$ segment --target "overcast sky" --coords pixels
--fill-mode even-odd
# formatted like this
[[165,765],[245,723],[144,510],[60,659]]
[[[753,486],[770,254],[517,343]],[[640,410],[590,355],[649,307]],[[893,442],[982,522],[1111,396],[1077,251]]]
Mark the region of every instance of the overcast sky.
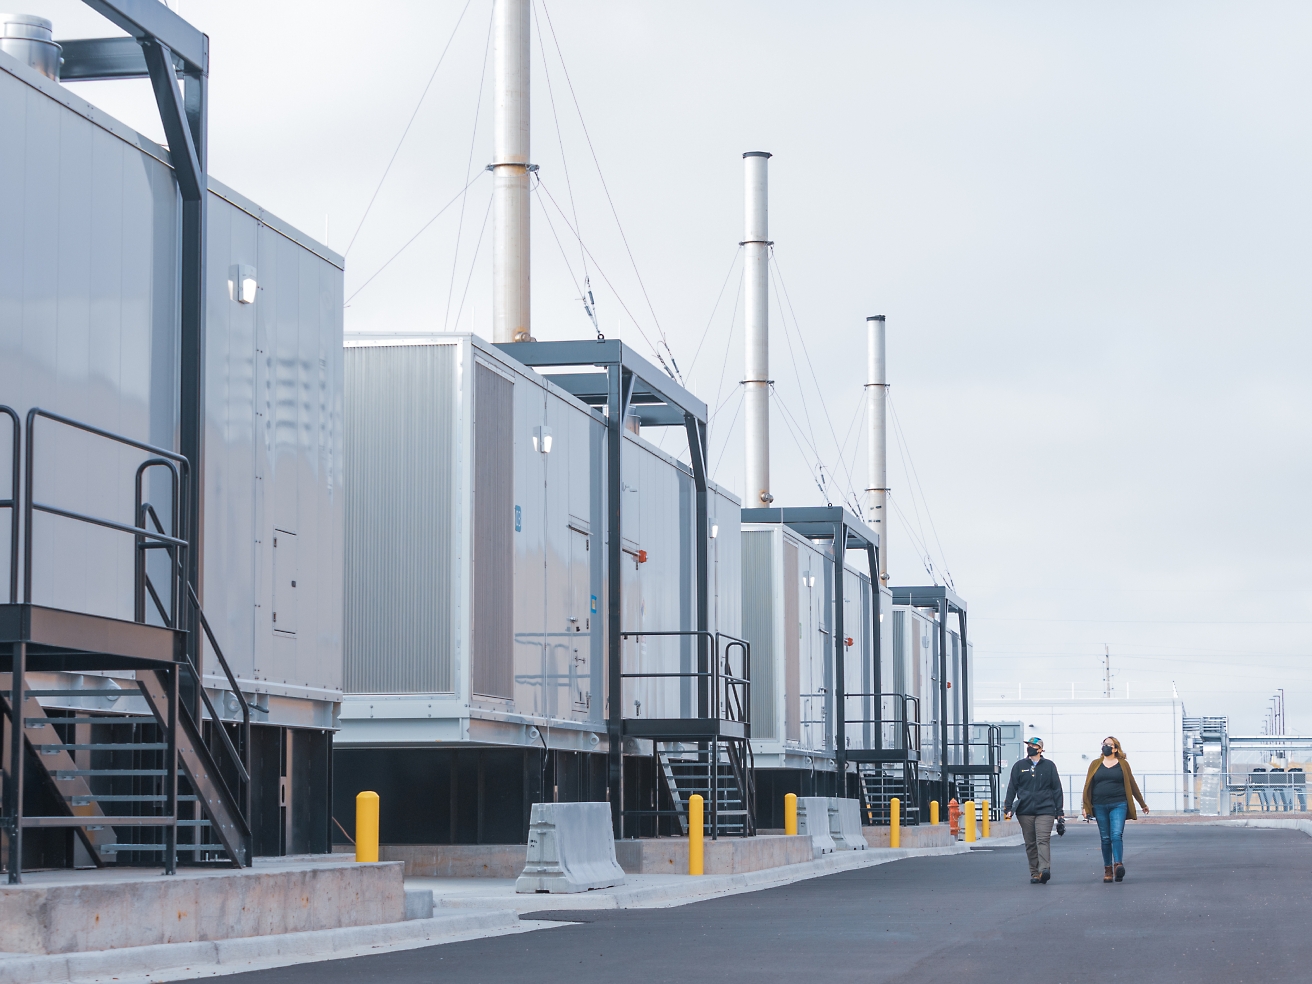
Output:
[[[614,3],[536,0],[542,40],[534,34],[533,155],[543,182],[533,214],[533,331],[544,340],[592,333],[577,299],[584,265],[564,217],[577,215],[603,330],[650,354],[663,337],[695,393],[720,410],[711,427],[716,481],[742,494],[742,311],[738,303],[744,150],[770,150],[770,227],[785,310],[772,310],[772,373],[779,393],[771,448],[777,504],[825,502],[814,478],[820,461],[833,502],[866,485],[861,414],[866,315],[886,313],[892,399],[906,439],[891,441],[890,481],[900,513],[888,545],[894,583],[926,582],[925,550],[969,603],[980,693],[1101,691],[1103,646],[1109,644],[1118,695],[1181,694],[1188,714],[1230,714],[1232,731],[1258,732],[1270,694],[1286,687],[1290,730],[1312,733],[1308,487],[1312,429],[1310,310],[1312,7],[1293,3]],[[482,176],[382,272],[372,276],[491,160],[490,61],[479,99],[492,0],[369,3],[181,0],[181,12],[211,36],[211,173],[297,226],[347,254],[347,330],[490,330],[490,227],[482,236],[491,182]],[[84,96],[160,140],[146,83],[80,84]],[[25,9],[54,18],[57,38],[110,33],[78,0],[28,0]],[[430,76],[433,84],[358,236],[355,231]],[[622,240],[592,157],[594,151],[623,229]]]

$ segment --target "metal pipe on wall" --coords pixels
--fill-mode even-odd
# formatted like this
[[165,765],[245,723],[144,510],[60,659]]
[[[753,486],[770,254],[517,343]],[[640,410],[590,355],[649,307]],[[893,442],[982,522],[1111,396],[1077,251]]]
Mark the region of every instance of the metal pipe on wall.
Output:
[[530,86],[529,50],[530,32],[528,0],[496,0],[494,12],[494,64],[495,86],[494,111],[494,161],[489,167],[494,174],[493,339],[496,343],[530,341],[530,216],[529,212]]
[[746,455],[746,473],[744,505],[749,508],[769,505],[773,500],[770,489],[769,438],[768,280],[768,202],[767,163],[772,154],[761,151],[745,152],[745,250],[745,322],[746,326],[744,396]]
[[879,536],[879,582],[886,584],[888,580],[887,557],[888,531],[889,525],[885,520],[887,513],[887,449],[886,404],[887,388],[885,346],[885,315],[867,317],[868,345],[868,381],[866,385],[868,428],[868,502],[871,527]]

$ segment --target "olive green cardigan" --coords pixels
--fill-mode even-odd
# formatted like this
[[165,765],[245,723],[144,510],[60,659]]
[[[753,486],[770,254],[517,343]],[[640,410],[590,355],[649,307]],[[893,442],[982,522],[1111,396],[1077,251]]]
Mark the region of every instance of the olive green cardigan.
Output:
[[[1135,799],[1147,810],[1147,805],[1134,777],[1127,760],[1122,756],[1117,755],[1123,774],[1127,805],[1127,819],[1136,819]],[[1091,797],[1093,778],[1098,768],[1103,765],[1101,756],[1090,765],[1083,791],[1083,812],[1088,816],[1092,816],[1094,812]]]

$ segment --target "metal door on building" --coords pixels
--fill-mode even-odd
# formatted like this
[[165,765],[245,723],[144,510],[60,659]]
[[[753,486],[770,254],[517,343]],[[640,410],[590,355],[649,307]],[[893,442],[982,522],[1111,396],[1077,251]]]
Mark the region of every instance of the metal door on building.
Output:
[[586,710],[590,708],[591,692],[591,625],[592,611],[590,537],[572,525],[569,529],[568,591],[568,627],[572,660],[570,670],[573,705],[576,710]]

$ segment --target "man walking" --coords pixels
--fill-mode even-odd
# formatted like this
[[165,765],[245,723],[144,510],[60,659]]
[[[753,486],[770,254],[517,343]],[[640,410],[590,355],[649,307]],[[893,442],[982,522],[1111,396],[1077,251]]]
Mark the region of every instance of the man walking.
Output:
[[1043,757],[1043,741],[1034,735],[1026,743],[1026,757],[1013,765],[1004,803],[1004,817],[1009,818],[1014,812],[1020,824],[1024,838],[1032,884],[1046,884],[1051,876],[1050,838],[1055,821],[1060,836],[1064,831],[1064,793],[1056,765]]

